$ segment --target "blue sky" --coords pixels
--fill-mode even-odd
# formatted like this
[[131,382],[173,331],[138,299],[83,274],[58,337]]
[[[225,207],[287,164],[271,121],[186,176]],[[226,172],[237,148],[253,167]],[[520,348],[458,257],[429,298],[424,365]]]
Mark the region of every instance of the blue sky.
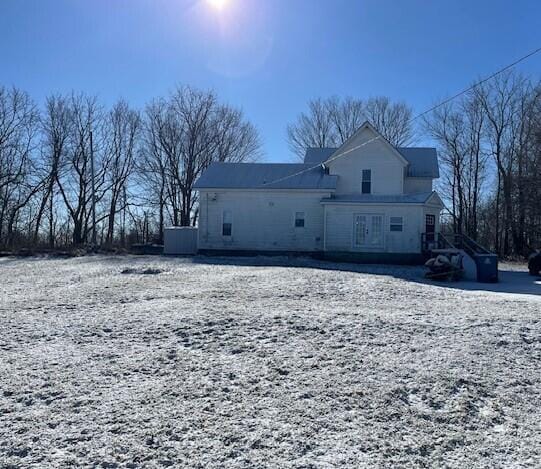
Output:
[[[221,10],[210,7],[207,0],[0,0],[0,85],[14,85],[26,90],[40,103],[48,93],[76,90],[98,95],[106,105],[121,97],[140,108],[153,97],[165,94],[177,84],[189,84],[203,88],[214,88],[222,100],[242,108],[261,133],[267,161],[286,161],[292,158],[287,146],[285,129],[312,97],[336,95],[364,98],[377,95],[385,95],[408,102],[419,113],[437,100],[460,90],[477,78],[488,74],[541,45],[540,23],[541,3],[537,1],[319,0],[232,0]],[[518,66],[524,73],[541,78],[541,54]]]

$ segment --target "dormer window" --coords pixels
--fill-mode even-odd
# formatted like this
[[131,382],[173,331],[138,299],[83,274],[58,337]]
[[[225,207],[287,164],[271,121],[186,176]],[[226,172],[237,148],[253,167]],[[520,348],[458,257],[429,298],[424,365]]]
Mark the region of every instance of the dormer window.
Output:
[[362,170],[361,189],[361,193],[364,194],[371,194],[371,170]]

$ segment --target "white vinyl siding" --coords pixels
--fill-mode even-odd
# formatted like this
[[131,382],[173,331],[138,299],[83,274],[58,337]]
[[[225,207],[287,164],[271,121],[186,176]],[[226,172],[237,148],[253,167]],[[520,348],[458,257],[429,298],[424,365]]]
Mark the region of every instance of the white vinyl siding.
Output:
[[[200,211],[198,241],[199,249],[245,250],[276,251],[303,251],[310,252],[323,250],[323,230],[324,210],[320,200],[331,195],[325,192],[285,191],[242,191],[200,191]],[[227,237],[222,236],[224,210],[232,210],[232,236]],[[296,212],[304,213],[304,228],[295,227]]]
[[[199,190],[199,215],[198,246],[202,250],[284,251],[309,252],[326,251],[355,252],[419,253],[421,249],[421,235],[425,230],[425,214],[433,214],[436,219],[435,232],[439,231],[439,214],[441,210],[441,202],[437,196],[432,196],[424,205],[383,203],[369,203],[371,197],[361,197],[360,193],[379,195],[399,195],[405,192],[412,193],[430,192],[433,181],[429,178],[405,178],[408,162],[370,128],[366,126],[339,150],[344,154],[327,164],[328,174],[337,176],[337,191],[252,189],[244,190]],[[332,196],[352,195],[351,200],[366,201],[347,204],[340,203],[339,199],[321,201]]]
[[[396,206],[368,204],[362,206],[341,204],[325,204],[326,230],[326,243],[325,250],[330,251],[346,251],[404,253],[419,253],[421,249],[421,242],[422,224],[424,220],[423,206],[411,205]],[[363,246],[359,246],[355,239],[356,228],[355,223],[355,217],[358,213],[369,217],[373,215],[382,215],[383,241],[382,246],[372,246],[367,240]],[[390,231],[390,218],[400,217],[408,222],[403,224],[403,232]],[[368,218],[367,223],[370,228],[371,222]],[[374,230],[379,229],[375,225]]]
[[[387,144],[379,138],[375,139],[377,135],[369,129],[365,129],[344,148],[339,151],[349,152],[329,163],[329,174],[338,176],[336,195],[359,194],[362,174],[362,170],[371,169],[371,181],[370,188],[371,194],[382,195],[394,195],[403,193],[403,188],[405,164]],[[358,146],[366,144],[358,148]]]

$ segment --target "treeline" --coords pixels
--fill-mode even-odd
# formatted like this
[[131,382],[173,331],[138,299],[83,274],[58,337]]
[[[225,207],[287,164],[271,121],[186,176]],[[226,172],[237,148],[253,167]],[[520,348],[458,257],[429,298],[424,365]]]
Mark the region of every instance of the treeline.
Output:
[[440,163],[444,174],[439,186],[447,203],[453,228],[456,233],[464,233],[503,256],[526,256],[534,249],[541,249],[541,85],[517,73],[507,72],[474,88],[460,98],[438,108],[424,119],[424,129],[438,144]]
[[196,179],[212,161],[245,161],[257,158],[261,155],[260,137],[255,127],[247,121],[240,110],[220,102],[214,93],[181,86],[168,96],[153,100],[142,111],[134,109],[122,99],[109,109],[101,105],[96,97],[83,94],[53,95],[40,108],[24,90],[0,88],[0,247],[4,249],[24,246],[53,248],[91,244],[105,246],[126,246],[133,243],[161,242],[165,225],[188,225],[197,223],[197,200],[192,188]]
[[[179,87],[166,97],[154,99],[140,111],[121,100],[107,110],[95,97],[83,94],[53,95],[40,107],[23,90],[0,88],[0,249],[25,246],[53,248],[84,245],[127,246],[135,243],[162,242],[164,226],[197,224],[198,202],[193,186],[199,175],[212,161],[237,162],[258,160],[262,153],[259,133],[240,110],[220,102],[215,93],[188,87]],[[437,144],[442,176],[437,186],[447,205],[448,226],[457,233],[464,233],[503,256],[523,256],[541,246],[541,85],[515,72],[508,72],[474,87],[471,91],[425,115],[422,122],[412,120],[412,109],[407,104],[380,97],[366,100],[334,97],[309,101],[308,108],[287,129],[288,142],[293,153],[302,158],[307,147],[338,146],[349,138],[365,120],[369,120],[392,144],[399,146],[429,139]]]

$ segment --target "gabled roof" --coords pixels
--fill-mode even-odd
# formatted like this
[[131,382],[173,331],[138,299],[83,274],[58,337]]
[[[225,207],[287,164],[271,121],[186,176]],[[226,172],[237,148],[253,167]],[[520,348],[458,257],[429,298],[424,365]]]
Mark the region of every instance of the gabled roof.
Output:
[[342,203],[346,204],[351,203],[359,203],[368,204],[372,203],[377,204],[423,204],[428,202],[435,193],[433,192],[426,192],[426,193],[395,195],[383,195],[365,194],[349,195],[337,196],[322,199],[322,203]]
[[291,189],[322,190],[335,191],[337,182],[337,176],[326,174],[321,165],[314,168],[312,164],[297,164],[285,163],[281,164],[267,163],[212,163],[195,183],[194,189]]
[[[408,177],[422,177],[439,178],[439,169],[436,148],[418,147],[397,147],[397,149],[408,162],[408,168],[407,173]],[[304,162],[312,164],[322,164],[338,150],[338,148],[332,148],[311,148],[307,150]]]
[[398,147],[398,151],[407,159],[409,163],[407,175],[410,177],[424,177],[439,178],[439,170],[437,154],[435,148],[421,147]]
[[[343,144],[337,149],[339,154],[341,149],[346,148],[352,142],[366,129],[368,129],[374,133],[377,136],[365,142],[361,145],[369,144],[371,140],[378,140],[388,147],[388,148],[404,166],[408,166],[408,162],[402,154],[382,135],[375,128],[367,119]],[[351,151],[352,149],[348,150]]]
[[320,164],[327,160],[338,148],[333,148],[329,147],[327,148],[308,148],[305,153],[304,162],[306,164]]
[[426,203],[431,204],[429,205],[434,205],[438,206],[443,209],[445,206],[442,200],[436,191],[433,191],[430,197],[427,199]]

